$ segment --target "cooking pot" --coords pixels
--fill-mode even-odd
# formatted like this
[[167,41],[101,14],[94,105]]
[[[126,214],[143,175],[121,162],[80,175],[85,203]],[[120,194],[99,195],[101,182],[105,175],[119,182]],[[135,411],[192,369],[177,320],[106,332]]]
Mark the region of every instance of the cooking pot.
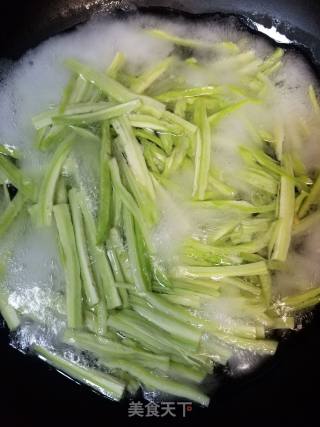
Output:
[[[127,425],[133,421],[144,423],[170,422],[201,423],[213,425],[218,422],[226,426],[237,423],[237,425],[274,426],[316,425],[320,383],[320,312],[316,308],[302,330],[289,333],[282,341],[275,357],[267,360],[254,372],[233,377],[229,377],[218,371],[219,387],[214,391],[209,409],[201,408],[194,405],[184,418],[177,419],[169,415],[164,419],[133,419],[128,416],[128,401],[115,403],[101,397],[84,386],[80,386],[61,375],[37,359],[23,355],[10,346],[7,329],[0,329],[0,423],[4,426],[35,426],[38,419],[43,425],[73,426],[98,423],[104,425],[117,422]],[[0,57],[16,59],[27,50],[54,34],[72,29],[76,25],[86,21],[94,14],[105,13],[126,16],[136,12],[166,15],[173,19],[182,14],[188,19],[201,20],[203,16],[234,15],[239,18],[239,24],[247,26],[250,31],[262,31],[270,35],[270,29],[275,29],[286,38],[293,42],[290,46],[301,51],[312,64],[316,73],[320,73],[320,2],[316,0],[136,0],[132,1],[76,0],[30,0],[22,2],[3,0],[0,9]],[[143,402],[142,395],[134,399]]]

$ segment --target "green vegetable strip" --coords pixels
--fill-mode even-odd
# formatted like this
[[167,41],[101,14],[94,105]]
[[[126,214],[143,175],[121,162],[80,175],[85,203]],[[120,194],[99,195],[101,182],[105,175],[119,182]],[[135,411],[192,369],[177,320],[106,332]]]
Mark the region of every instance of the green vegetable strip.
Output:
[[116,79],[119,72],[123,67],[125,62],[125,57],[123,53],[121,52],[117,52],[110,65],[107,70],[107,72],[108,76],[114,79]]
[[260,288],[243,280],[233,277],[225,277],[220,281],[218,282],[222,285],[232,286],[240,289],[256,296],[260,296],[261,292]]
[[155,196],[152,182],[150,176],[149,172],[146,165],[141,148],[133,133],[132,128],[127,118],[123,117],[111,121],[112,125],[119,136],[119,140],[124,151],[129,165],[133,173],[137,180],[143,188],[145,188],[152,200]]
[[214,334],[221,340],[228,344],[242,349],[251,351],[258,354],[267,354],[271,355],[275,354],[278,344],[276,341],[263,339],[264,340],[252,340],[240,337],[236,337],[231,335],[227,335],[218,332]]
[[174,110],[174,114],[183,118],[185,118],[186,117],[187,101],[184,100],[184,99],[180,99],[176,101]]
[[2,155],[10,157],[14,159],[19,159],[21,155],[20,154],[19,152],[16,148],[6,144],[5,145],[1,144],[0,145],[0,155]]
[[134,176],[123,155],[118,155],[118,163],[120,167],[123,178],[124,183],[135,199],[140,209],[145,220],[150,224],[155,224],[158,219],[158,210],[153,200],[150,200],[149,194],[145,190],[137,181]]
[[35,200],[36,194],[36,188],[34,184],[30,179],[23,175],[23,174],[6,156],[0,155],[0,171],[8,182],[12,184],[28,199]]
[[62,115],[57,108],[53,108],[33,117],[32,120],[35,129],[39,130],[47,126],[52,125],[56,117],[67,117],[73,117],[73,115],[86,117],[86,115],[90,114],[103,112],[114,106],[114,103],[101,101],[99,102],[82,102],[79,104],[72,104],[68,105]]
[[135,233],[133,219],[131,213],[125,207],[123,211],[124,230],[127,243],[129,259],[131,269],[134,283],[137,289],[141,291],[146,291],[148,287],[147,282],[146,284],[145,279],[140,262]]
[[189,141],[187,137],[181,137],[180,139],[180,143],[176,146],[174,148],[170,156],[166,160],[164,169],[163,174],[163,176],[169,176],[174,173],[178,171],[182,165],[187,155],[189,148]]
[[[172,127],[173,133],[177,133],[180,134],[180,130],[182,130],[186,135],[195,134],[197,130],[197,126],[196,126],[192,123],[169,111],[164,111],[162,115],[162,119],[168,121],[166,122],[172,123]],[[176,132],[175,131],[176,128]]]
[[240,154],[246,162],[252,163],[252,161],[256,162],[260,165],[276,175],[285,176],[293,181],[292,173],[291,175],[286,169],[282,167],[273,159],[261,150],[255,149],[251,149],[251,150],[247,148],[242,146],[240,149]]
[[94,334],[99,334],[97,326],[97,317],[94,312],[87,310],[86,310],[84,314],[84,325],[85,329],[93,333]]
[[150,29],[152,30],[147,30],[147,33],[153,36],[173,43],[179,46],[182,46],[197,49],[204,49],[202,48],[208,49],[212,49],[214,46],[214,44],[210,43],[200,40],[189,39],[176,36],[172,35],[165,31],[157,29]]
[[100,155],[100,196],[98,216],[97,223],[97,243],[101,244],[106,241],[108,233],[110,226],[111,206],[112,194],[112,188],[110,172],[109,167],[109,158],[111,154],[111,141],[109,124],[107,123],[102,126],[101,148]]
[[270,274],[265,274],[267,275],[259,275],[264,298],[266,302],[266,305],[269,306],[271,302],[272,294],[272,280]]
[[118,283],[120,282],[124,282],[124,279],[120,264],[118,260],[117,255],[115,251],[112,247],[110,243],[111,242],[107,242],[107,253],[108,257],[113,273],[115,280],[117,283],[118,291],[122,301],[122,306],[125,308],[129,306],[128,299],[128,294],[126,289],[120,288],[119,289]]
[[164,299],[162,295],[158,295],[150,292],[145,292],[143,295],[143,300],[131,294],[130,300],[132,303],[136,302],[141,304],[145,300],[154,308],[166,314],[166,316],[170,316],[180,321],[195,325],[198,323],[196,317],[192,315],[189,311],[183,308],[174,305]]
[[66,138],[66,139],[58,148],[55,153],[49,165],[42,182],[39,193],[38,204],[38,213],[39,221],[40,225],[45,225],[49,226],[51,224],[52,210],[54,200],[54,196],[58,179],[63,165],[65,161],[69,155],[73,145],[75,141],[73,133]]
[[73,130],[75,134],[79,136],[79,137],[87,140],[88,141],[92,141],[92,143],[96,143],[99,144],[100,142],[100,138],[90,130],[73,125],[70,125],[69,128]]
[[169,134],[162,133],[161,135],[160,133],[160,138],[163,150],[164,150],[167,155],[170,155],[171,151],[172,153],[173,141],[172,136]]
[[[107,322],[108,314],[107,310],[106,303],[102,297],[94,309],[96,314],[95,319],[95,333],[100,336],[105,336],[107,332]],[[103,292],[100,293],[103,295]]]
[[204,96],[212,96],[221,94],[221,87],[207,86],[203,87],[197,87],[179,90],[168,91],[155,97],[159,100],[167,103],[176,101],[181,100],[186,98],[190,98]]
[[320,288],[318,287],[316,288],[311,288],[311,289],[296,295],[285,297],[282,299],[282,303],[290,309],[293,310],[300,310],[305,308],[310,307],[316,304],[320,301]]
[[174,354],[188,360],[186,353],[186,351],[190,351],[189,347],[186,343],[182,343],[177,337],[173,338],[165,331],[156,325],[149,322],[138,314],[130,310],[124,310],[121,312],[110,315],[107,322],[108,326],[116,330],[140,343],[145,348],[157,353],[168,354]]
[[129,122],[132,127],[139,128],[145,128],[156,131],[161,132],[170,132],[174,134],[182,133],[180,127],[174,124],[172,124],[167,121],[154,117],[150,115],[142,114],[129,114]]
[[[82,76],[83,78],[92,83],[98,88],[105,94],[111,98],[121,103],[129,102],[137,98],[137,95],[128,89],[120,83],[102,72],[97,71],[88,66],[77,61],[73,59],[66,60],[66,66],[72,71]],[[163,104],[153,99],[146,96],[140,96],[138,97],[144,105],[148,105],[152,106],[157,109],[163,110],[164,108]]]
[[62,262],[65,271],[66,283],[66,296],[67,312],[68,326],[71,328],[79,328],[82,324],[82,314],[81,291],[81,283],[80,268],[77,253],[75,237],[70,213],[68,205],[64,204],[53,206],[53,211],[58,231],[59,237],[60,247]]
[[[122,201],[120,197],[118,195],[116,191],[112,191],[111,210],[111,222],[114,227],[121,227],[122,215]],[[110,165],[107,166],[110,168]]]
[[265,72],[273,68],[275,64],[277,64],[284,54],[284,50],[280,48],[276,48],[273,53],[261,64],[259,68],[260,72]]
[[[284,262],[286,260],[291,240],[292,227],[293,223],[295,202],[295,187],[292,181],[285,176],[281,177],[279,204],[279,220],[280,224],[272,255],[272,260]],[[284,167],[288,173],[293,174],[291,160],[288,156],[283,156],[283,161]]]
[[220,280],[226,277],[247,276],[267,274],[268,270],[265,262],[263,261],[253,263],[233,266],[213,267],[199,267],[179,266],[172,269],[171,273],[174,277],[182,279],[187,278]]
[[153,172],[157,174],[157,173],[161,173],[163,172],[165,167],[166,157],[162,150],[160,149],[156,146],[146,140],[141,140],[141,142],[143,146],[143,152],[148,168]]
[[64,342],[94,353],[103,359],[109,359],[122,357],[137,362],[143,362],[147,367],[162,369],[160,370],[168,371],[169,367],[169,358],[166,356],[153,354],[145,351],[137,347],[132,347],[105,337],[97,337],[87,333],[67,330],[64,335]]
[[[75,86],[73,92],[70,97],[70,103],[79,103],[83,101],[88,90],[88,85],[89,87],[90,83],[80,75],[78,76],[77,76]],[[75,75],[77,75],[78,74],[76,72]]]
[[88,66],[77,61],[73,59],[68,59],[65,64],[68,68],[75,73],[78,74],[88,81],[94,84],[104,93],[108,96],[117,101],[121,103],[130,101],[137,97],[135,94],[115,80],[105,74],[105,73],[97,71]]
[[93,369],[78,365],[78,363],[72,362],[50,350],[42,346],[34,345],[33,350],[44,360],[77,380],[90,386],[114,400],[120,400],[125,390],[125,384],[111,375]]
[[228,245],[214,246],[210,246],[202,243],[196,240],[189,240],[184,246],[193,249],[192,256],[207,256],[209,257],[241,254],[243,252],[250,253],[254,253],[258,252],[267,246],[270,238],[270,232],[265,233],[265,234],[249,243],[245,243],[237,245],[227,246]]
[[320,172],[317,178],[312,187],[310,192],[304,201],[300,209],[298,214],[299,218],[303,218],[306,215],[313,204],[317,204],[319,203],[320,191]]
[[[145,293],[144,296],[153,309],[158,310],[165,314],[166,318],[172,317],[183,323],[188,323],[193,326],[202,330],[214,330],[212,331],[220,330],[224,330],[229,333],[251,338],[256,338],[256,333],[255,328],[245,325],[229,325],[226,327],[222,326],[217,322],[204,319],[200,316],[195,317],[189,312],[183,308],[171,304],[160,296],[149,293]],[[133,302],[133,309],[136,301],[141,306],[142,301],[133,296],[129,299]]]
[[167,301],[171,302],[172,304],[184,306],[188,308],[195,308],[199,309],[200,307],[200,298],[197,294],[190,292],[187,291],[183,292],[183,290],[175,289],[175,290],[174,294],[165,294],[161,297]]
[[[138,253],[139,265],[141,266],[141,270],[143,277],[144,282],[147,288],[149,289],[152,282],[153,276],[153,266],[157,266],[156,261],[152,266],[152,254],[150,253],[145,241],[144,240],[143,235],[138,225],[134,219],[133,220],[134,227],[137,255]],[[156,270],[154,276],[157,276],[157,272]],[[154,280],[157,280],[157,277],[154,277]],[[130,256],[130,251],[129,254]]]
[[241,177],[247,184],[256,188],[267,192],[272,195],[276,195],[278,187],[278,183],[276,179],[275,179],[269,174],[262,170],[255,168],[248,168],[241,173]]
[[172,361],[170,363],[170,370],[171,376],[179,378],[183,380],[190,381],[197,383],[201,383],[205,378],[207,374],[208,373],[204,370],[196,369],[186,365]]
[[231,113],[235,112],[243,106],[253,101],[250,99],[245,99],[238,102],[225,107],[209,116],[208,119],[210,126],[214,126]]
[[227,198],[234,198],[235,194],[235,190],[231,187],[218,179],[215,177],[209,174],[208,178],[208,182],[209,186],[211,186],[222,195]]
[[147,129],[134,129],[134,134],[137,138],[141,139],[145,139],[152,142],[158,146],[158,147],[163,148],[162,142],[160,138],[152,131]]
[[213,281],[209,279],[200,279],[190,278],[186,277],[181,280],[173,280],[174,288],[188,289],[195,292],[202,293],[213,296],[214,297],[219,296],[219,290],[221,287],[221,283]]
[[80,206],[84,220],[89,249],[89,253],[92,258],[92,267],[96,282],[99,287],[101,294],[105,296],[108,310],[121,306],[121,300],[117,290],[111,268],[106,255],[104,247],[96,244],[96,229],[94,219],[86,203],[84,195],[80,193],[77,193],[78,202]]
[[118,193],[121,200],[124,206],[128,209],[135,219],[139,225],[142,232],[145,238],[148,239],[149,236],[148,231],[148,227],[143,216],[131,194],[129,193],[123,185],[120,178],[119,169],[118,165],[115,159],[112,159],[109,163],[111,172],[112,182],[115,189]]
[[73,223],[75,234],[76,243],[80,267],[82,282],[88,305],[91,307],[95,305],[99,302],[99,298],[96,290],[90,266],[89,258],[87,250],[85,233],[82,215],[79,204],[78,203],[76,191],[74,188],[69,191],[69,199],[72,216]]
[[232,351],[230,347],[224,343],[213,336],[209,335],[210,339],[209,341],[206,336],[206,341],[202,341],[201,349],[201,353],[206,355],[215,362],[226,365],[228,361],[232,355]]
[[110,231],[110,242],[117,255],[117,257],[121,266],[122,272],[126,281],[129,283],[133,283],[131,268],[130,270],[130,265],[129,261],[128,254],[125,248],[120,235],[117,229],[113,227]]
[[4,291],[0,288],[0,313],[4,319],[10,331],[15,331],[20,325],[20,319],[17,312],[16,311],[8,302],[7,296],[6,296]]
[[69,114],[57,115],[52,118],[53,123],[70,125],[71,124],[81,124],[81,125],[94,123],[111,119],[118,117],[136,110],[141,105],[141,101],[137,99],[138,100],[133,100],[126,103],[120,104],[113,106],[109,106],[104,109],[92,112],[79,114]]
[[209,406],[209,398],[194,386],[189,385],[178,382],[167,377],[162,377],[147,370],[134,363],[125,361],[120,359],[112,362],[112,365],[108,365],[120,369],[124,370],[134,376],[146,386],[150,388],[174,395],[179,396],[183,398],[190,399],[204,406]]
[[76,85],[77,80],[77,76],[73,74],[70,78],[68,83],[65,88],[63,92],[63,95],[58,110],[60,115],[64,113],[67,106],[70,102],[70,100],[74,92]]
[[159,326],[163,329],[170,333],[171,335],[176,336],[196,350],[198,348],[200,340],[202,333],[198,328],[186,324],[178,320],[168,316],[163,316],[163,314],[154,308],[150,308],[143,304],[139,303],[135,300],[132,304],[132,308],[142,316],[151,322]]
[[10,201],[5,210],[1,213],[0,218],[0,236],[2,236],[7,230],[11,225],[14,220],[21,211],[24,205],[25,201],[25,199],[23,195],[19,192],[14,198],[12,201]]
[[136,93],[140,94],[144,92],[159,78],[166,72],[173,62],[173,57],[168,57],[157,64],[144,72],[138,77],[134,81],[131,85],[131,89]]
[[197,124],[199,128],[199,132],[197,136],[197,140],[195,160],[195,171],[193,187],[193,191],[192,195],[194,199],[199,200],[205,200],[205,194],[208,184],[208,177],[210,165],[211,141],[211,135],[210,128],[207,116],[206,107],[205,102],[199,102],[196,107],[197,117]]
[[241,201],[235,200],[212,200],[208,201],[198,201],[193,204],[197,206],[205,208],[210,208],[223,209],[226,211],[238,211],[242,213],[250,214],[259,213],[266,213],[275,211],[276,206],[274,202],[273,202],[268,205],[260,206],[256,206],[248,202],[240,200]]
[[62,176],[60,176],[57,183],[56,187],[55,196],[55,204],[61,204],[66,203],[68,202],[68,198],[65,180],[66,179]]
[[[40,137],[37,142],[37,147],[42,151],[46,151],[50,148],[57,145],[64,140],[68,133],[69,133],[69,129],[67,129],[63,126],[59,126],[58,125],[50,127],[48,131],[44,128],[39,131],[38,132],[40,136]],[[40,133],[44,131],[45,131],[42,136]]]

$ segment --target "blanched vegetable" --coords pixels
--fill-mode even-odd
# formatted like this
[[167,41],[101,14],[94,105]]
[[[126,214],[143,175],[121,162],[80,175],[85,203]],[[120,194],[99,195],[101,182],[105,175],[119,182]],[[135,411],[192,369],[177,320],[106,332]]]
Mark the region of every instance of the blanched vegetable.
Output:
[[[274,329],[291,329],[295,327],[295,314],[320,302],[319,282],[291,294],[277,293],[277,276],[288,268],[292,250],[320,221],[319,206],[320,184],[319,166],[311,174],[299,150],[309,129],[320,118],[316,90],[310,85],[310,120],[305,124],[288,126],[280,116],[270,116],[270,94],[278,90],[276,76],[282,65],[283,50],[278,48],[266,58],[260,58],[253,49],[228,41],[212,42],[175,36],[155,28],[147,34],[176,47],[149,67],[135,71],[123,53],[118,52],[107,69],[99,70],[76,59],[68,59],[65,64],[71,75],[60,102],[34,117],[32,122],[36,132],[36,149],[42,151],[44,164],[38,187],[24,170],[21,153],[8,145],[0,145],[0,235],[3,240],[14,227],[21,212],[32,216],[32,225],[39,233],[53,230],[64,274],[63,286],[58,292],[63,308],[48,304],[59,320],[53,340],[33,341],[33,350],[58,369],[118,401],[125,391],[136,391],[140,386],[207,405],[210,399],[201,389],[201,384],[217,363],[227,365],[232,355],[250,351],[263,356],[276,353],[277,342],[272,335]],[[10,301],[10,289],[6,287],[6,264],[4,260],[0,286],[0,311],[11,331],[19,328],[28,314],[16,308]],[[86,359],[80,363],[69,357],[72,352]],[[15,188],[15,197],[10,197],[9,184]],[[54,269],[46,286],[56,279]],[[49,326],[39,321],[41,330]]]

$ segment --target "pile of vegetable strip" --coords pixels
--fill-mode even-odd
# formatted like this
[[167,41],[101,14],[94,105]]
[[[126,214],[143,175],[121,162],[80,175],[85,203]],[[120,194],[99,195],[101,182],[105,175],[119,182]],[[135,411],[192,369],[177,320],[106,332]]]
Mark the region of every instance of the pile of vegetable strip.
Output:
[[[33,350],[54,366],[116,400],[121,398],[125,390],[134,394],[141,385],[148,390],[164,392],[208,406],[209,398],[201,389],[201,383],[214,369],[215,364],[226,364],[236,349],[261,354],[274,354],[278,343],[269,337],[273,329],[294,328],[294,313],[319,302],[320,288],[285,298],[275,305],[272,299],[272,272],[286,262],[292,236],[303,233],[319,220],[320,216],[316,209],[320,191],[320,177],[312,181],[303,167],[291,153],[283,151],[283,136],[252,129],[255,148],[240,147],[239,155],[247,166],[242,177],[251,189],[251,199],[241,198],[238,192],[224,182],[220,173],[210,167],[215,128],[223,119],[237,113],[245,104],[258,102],[263,98],[281,64],[282,50],[278,49],[264,61],[230,42],[210,44],[195,40],[181,39],[159,30],[151,30],[150,35],[172,41],[176,46],[175,52],[191,52],[185,59],[173,54],[139,75],[129,74],[124,54],[118,53],[106,71],[97,70],[72,58],[65,64],[72,74],[60,104],[33,118],[39,150],[52,154],[39,186],[19,170],[19,153],[7,146],[0,146],[1,209],[0,236],[5,234],[21,211],[28,211],[37,227],[54,226],[65,275],[65,297],[67,328],[61,340],[65,348],[34,345]],[[189,203],[217,211],[241,213],[239,221],[228,221],[204,240],[191,235],[182,246],[179,265],[169,266],[158,257],[151,235],[161,216],[157,202],[159,192],[166,193],[171,189],[171,177],[186,166],[194,170],[193,191]],[[202,66],[203,53],[222,52],[228,59],[228,65],[239,69],[239,87],[229,85],[192,87],[180,78],[179,69]],[[85,141],[100,151],[98,170],[93,171],[99,175],[98,205],[94,206],[81,181],[81,169],[74,168],[75,156]],[[226,289],[237,289],[237,299],[249,322],[232,323],[227,326],[202,315],[201,306],[207,302],[217,304]],[[22,315],[9,304],[7,291],[3,285],[0,289],[0,310],[10,330],[18,329]],[[91,365],[80,364],[68,358],[62,349],[71,347],[90,355]],[[320,109],[312,86],[309,94],[317,113]],[[9,187],[17,190],[14,196]],[[5,276],[5,262],[1,274]]]

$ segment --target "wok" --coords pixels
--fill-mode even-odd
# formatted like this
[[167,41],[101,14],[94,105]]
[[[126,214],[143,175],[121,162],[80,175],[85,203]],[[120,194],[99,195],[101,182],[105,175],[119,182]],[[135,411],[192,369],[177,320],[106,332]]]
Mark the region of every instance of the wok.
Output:
[[[303,330],[290,333],[281,344],[275,357],[268,360],[255,372],[235,378],[227,378],[221,372],[221,385],[214,394],[210,407],[205,409],[194,406],[186,418],[175,419],[169,416],[161,420],[155,418],[134,420],[128,417],[128,402],[114,403],[95,394],[87,388],[70,381],[38,360],[24,356],[8,345],[9,341],[8,332],[0,328],[0,425],[32,427],[39,421],[44,425],[78,425],[115,422],[127,425],[134,421],[142,423],[173,422],[213,424],[223,422],[224,427],[236,422],[238,425],[273,426],[317,425],[318,392],[320,384],[320,352],[319,347],[320,311],[315,309],[312,318]],[[189,19],[201,19],[202,15],[221,14],[232,14],[240,17],[240,21],[254,32],[256,28],[253,22],[263,23],[267,27],[276,26],[279,31],[293,41],[296,48],[300,49],[310,60],[316,72],[320,74],[320,2],[316,0],[145,0],[123,1],[75,0],[31,0],[22,2],[1,1],[0,10],[0,57],[17,58],[26,50],[58,32],[65,31],[90,18],[92,14],[101,12],[125,15],[138,11],[176,16],[183,14]]]

